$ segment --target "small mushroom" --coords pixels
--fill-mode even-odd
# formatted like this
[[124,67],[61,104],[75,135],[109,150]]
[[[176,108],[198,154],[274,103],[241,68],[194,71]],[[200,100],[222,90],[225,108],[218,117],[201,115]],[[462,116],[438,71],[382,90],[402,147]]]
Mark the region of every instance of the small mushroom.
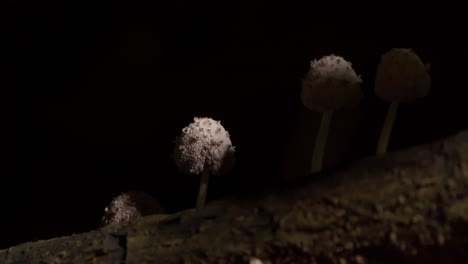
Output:
[[199,118],[195,117],[193,122],[183,129],[181,134],[175,141],[176,145],[174,149],[173,157],[178,168],[182,172],[195,175],[201,175],[201,181],[196,205],[198,209],[202,208],[205,204],[209,177],[210,174],[219,175],[227,172],[233,166],[235,149],[231,142],[229,134],[219,122],[209,118]]
[[101,225],[106,225],[116,223],[126,223],[132,220],[143,216],[155,214],[162,214],[164,211],[157,200],[153,198],[150,194],[142,191],[128,191],[121,194],[112,199],[111,203],[104,210],[104,216],[103,214]]
[[402,102],[409,102],[425,96],[429,93],[431,79],[428,70],[429,66],[424,64],[417,55],[410,49],[398,48],[394,48],[383,55],[380,63],[377,68],[374,91],[378,97],[390,104],[380,135],[376,152],[379,155],[385,154],[387,151],[389,140],[399,104]]
[[322,113],[321,122],[315,143],[311,166],[311,174],[322,170],[323,159],[329,128],[334,111],[344,108],[351,107],[358,105],[362,94],[360,87],[362,80],[355,72],[352,67],[351,63],[338,56],[332,55],[323,57],[319,60],[312,60],[310,69],[303,80],[302,85],[301,99],[305,107],[313,111],[318,111]]

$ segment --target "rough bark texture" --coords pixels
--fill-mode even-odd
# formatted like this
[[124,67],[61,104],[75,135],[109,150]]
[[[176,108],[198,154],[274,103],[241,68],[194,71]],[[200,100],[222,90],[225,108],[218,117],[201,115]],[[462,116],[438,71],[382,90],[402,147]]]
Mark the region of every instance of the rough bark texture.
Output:
[[356,163],[348,168],[289,189],[253,199],[232,199],[210,203],[202,211],[190,210],[171,215],[156,215],[144,217],[124,225],[115,224],[87,233],[24,244],[0,251],[0,263],[162,263],[249,263],[250,257],[255,257],[265,263],[449,263],[468,258],[468,253],[463,249],[468,248],[468,131],[445,140],[380,157],[369,158]]

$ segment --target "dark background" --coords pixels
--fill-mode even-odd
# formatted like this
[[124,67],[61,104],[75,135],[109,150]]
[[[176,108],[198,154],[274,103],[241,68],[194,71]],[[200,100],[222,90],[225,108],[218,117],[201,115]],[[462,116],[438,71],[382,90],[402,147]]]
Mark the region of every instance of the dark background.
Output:
[[8,1],[14,14],[7,24],[11,32],[13,61],[7,66],[14,85],[13,105],[4,124],[13,147],[5,149],[7,156],[1,187],[2,208],[0,249],[22,242],[88,231],[97,226],[104,208],[115,195],[130,189],[144,190],[155,196],[170,213],[194,207],[199,178],[180,174],[170,158],[174,139],[194,116],[208,116],[222,121],[237,149],[238,164],[229,175],[211,179],[208,200],[220,199],[224,196],[260,191],[265,184],[280,184],[293,174],[302,175],[310,160],[311,144],[320,116],[303,108],[299,96],[302,78],[308,69],[310,60],[334,53],[352,62],[357,73],[362,74],[364,95],[359,109],[347,113],[337,114],[329,141],[328,167],[333,167],[374,153],[387,105],[372,94],[374,73],[382,53],[393,47],[412,47],[424,62],[430,62],[433,84],[430,96],[400,107],[389,149],[400,149],[441,138],[468,127],[466,96],[466,62],[465,19],[455,7],[388,3],[362,4],[312,1],[308,3],[285,1],[281,4],[268,1],[200,1],[176,0],[164,2],[150,1],[128,4],[96,2],[24,3],[20,1]]

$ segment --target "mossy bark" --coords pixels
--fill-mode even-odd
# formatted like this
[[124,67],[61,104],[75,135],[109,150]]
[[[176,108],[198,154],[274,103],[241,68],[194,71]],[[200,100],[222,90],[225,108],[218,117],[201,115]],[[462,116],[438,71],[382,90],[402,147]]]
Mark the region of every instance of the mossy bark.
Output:
[[318,180],[252,199],[233,198],[208,204],[201,210],[189,210],[171,215],[156,215],[140,218],[126,225],[112,225],[87,233],[24,244],[0,251],[0,263],[216,263],[248,263],[249,257],[255,257],[267,263],[462,263],[468,254],[465,250],[468,246],[468,131],[445,140],[399,152],[388,153],[384,156],[365,159],[344,170],[332,173]]

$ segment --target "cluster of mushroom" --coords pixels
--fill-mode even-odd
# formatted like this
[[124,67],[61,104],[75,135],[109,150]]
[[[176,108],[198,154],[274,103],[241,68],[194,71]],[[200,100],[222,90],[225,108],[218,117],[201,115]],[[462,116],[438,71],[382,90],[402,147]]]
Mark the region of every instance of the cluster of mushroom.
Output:
[[[330,122],[334,111],[341,109],[358,105],[362,94],[360,87],[362,80],[355,72],[351,63],[333,54],[311,62],[311,67],[303,80],[301,98],[304,105],[307,109],[322,112],[322,118],[315,142],[310,172],[313,173],[321,171]],[[399,102],[407,102],[426,95],[430,86],[430,77],[428,71],[428,67],[424,65],[416,54],[410,49],[403,49],[399,48],[391,50],[383,55],[377,70],[375,82],[375,92],[378,97],[390,103],[389,110],[382,129],[377,148],[377,154],[385,154]]]
[[[180,136],[176,138],[174,151],[172,156],[179,170],[184,173],[195,175],[201,175],[201,181],[196,206],[199,209],[203,208],[206,200],[209,175],[218,175],[226,173],[233,167],[235,159],[234,160],[235,148],[231,142],[229,133],[224,128],[220,122],[207,117],[203,118],[194,117],[194,122],[183,128]],[[132,220],[149,214],[162,213],[163,209],[159,205],[150,195],[139,191],[131,191],[119,195],[112,200],[109,206],[105,208],[105,212],[101,222],[104,225],[115,223],[126,223]]]
[[[310,62],[310,69],[303,80],[301,95],[302,104],[310,110],[322,112],[321,123],[316,137],[311,165],[311,173],[321,171],[328,133],[333,114],[336,110],[357,106],[362,96],[361,85],[363,80],[354,70],[351,63],[342,57],[333,54]],[[201,118],[195,117],[193,122],[183,128],[180,136],[176,138],[173,156],[176,165],[181,172],[194,175],[201,175],[201,181],[196,205],[198,209],[204,206],[206,199],[209,175],[219,175],[227,172],[233,167],[234,161],[235,148],[231,142],[229,133],[223,127],[220,122],[207,117]],[[389,110],[382,129],[377,148],[377,154],[382,154],[386,152],[389,139],[399,103],[411,101],[428,93],[430,85],[430,78],[427,67],[423,64],[417,55],[411,49],[393,49],[383,55],[380,63],[377,69],[375,83],[375,92],[378,97],[390,103]],[[161,208],[157,202],[148,195],[140,192],[128,192],[117,196],[105,210],[103,224],[126,222],[147,214],[162,212]]]

